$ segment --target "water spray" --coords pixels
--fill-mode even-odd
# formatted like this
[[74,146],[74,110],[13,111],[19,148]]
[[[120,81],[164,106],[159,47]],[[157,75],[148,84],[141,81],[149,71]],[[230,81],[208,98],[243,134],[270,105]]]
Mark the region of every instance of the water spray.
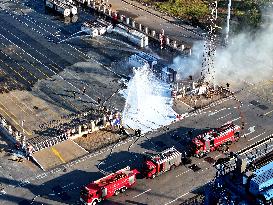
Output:
[[226,31],[225,42],[226,46],[228,44],[229,32],[229,28],[230,30],[229,26],[230,22],[231,6],[231,0],[229,0],[228,7],[227,23]]

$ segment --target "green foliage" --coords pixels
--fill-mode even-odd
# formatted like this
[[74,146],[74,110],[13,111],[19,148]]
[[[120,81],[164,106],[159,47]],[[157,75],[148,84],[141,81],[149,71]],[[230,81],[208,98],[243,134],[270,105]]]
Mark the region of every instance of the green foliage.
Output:
[[208,11],[208,6],[201,0],[170,0],[166,2],[158,2],[156,3],[157,7],[161,10],[169,13],[176,16],[189,19],[200,19],[204,18],[204,16],[208,14],[209,10]]
[[[136,0],[141,1],[150,4],[155,5],[159,10],[184,19],[188,19],[194,22],[211,23],[206,20],[210,12],[208,4],[216,0]],[[272,0],[232,0],[232,18],[235,17],[239,20],[238,25],[239,30],[243,28],[254,28],[258,27],[261,23],[262,19],[262,9],[266,7],[268,3],[272,2]],[[225,21],[227,13],[227,8],[228,0],[218,0],[218,6],[219,16],[218,21],[225,24]]]
[[261,24],[262,16],[262,9],[272,0],[245,0],[234,4],[233,7],[235,7],[235,11],[234,13],[239,19],[240,23],[242,23],[241,27],[256,28]]

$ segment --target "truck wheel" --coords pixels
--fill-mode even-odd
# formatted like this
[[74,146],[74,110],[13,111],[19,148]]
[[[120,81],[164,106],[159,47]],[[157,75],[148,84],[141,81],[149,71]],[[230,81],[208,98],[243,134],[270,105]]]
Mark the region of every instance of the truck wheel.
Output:
[[97,205],[98,204],[97,200],[94,200],[92,203],[92,205]]
[[121,193],[125,192],[126,188],[122,188],[120,191]]
[[198,158],[202,158],[204,155],[203,151],[202,153],[201,151],[198,155]]
[[114,194],[115,196],[119,195],[120,191],[121,190],[116,190]]
[[235,141],[237,142],[238,141],[240,137],[240,133],[238,132],[237,131],[234,135]]

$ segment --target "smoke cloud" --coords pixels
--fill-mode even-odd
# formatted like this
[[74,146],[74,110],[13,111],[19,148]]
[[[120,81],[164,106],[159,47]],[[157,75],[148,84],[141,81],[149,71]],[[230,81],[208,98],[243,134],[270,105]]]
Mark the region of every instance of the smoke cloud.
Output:
[[[254,34],[245,32],[231,38],[227,47],[221,48],[217,48],[214,62],[215,70],[215,83],[219,85],[236,81],[237,85],[243,82],[256,83],[262,80],[273,79],[273,9],[269,8],[270,10],[266,11],[264,16],[265,22],[264,27]],[[193,46],[193,55],[188,58],[184,58],[178,57],[174,59],[174,66],[178,72],[180,78],[184,78],[190,75],[201,73],[202,55],[205,49],[200,42]]]
[[190,76],[190,75],[195,76],[199,74],[200,74],[201,70],[202,61],[202,57],[204,49],[204,42],[200,41],[197,41],[192,48],[192,55],[188,57],[181,57],[179,56],[173,59],[173,63],[172,67],[177,71],[177,78],[180,80],[184,79]]

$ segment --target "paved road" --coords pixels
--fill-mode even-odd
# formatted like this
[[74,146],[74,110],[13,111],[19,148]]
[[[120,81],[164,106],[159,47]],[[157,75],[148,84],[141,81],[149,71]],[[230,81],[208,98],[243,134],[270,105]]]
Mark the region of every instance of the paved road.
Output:
[[[68,165],[66,172],[62,172],[63,168],[56,169],[51,172],[36,174],[32,177],[28,178],[29,184],[21,187],[12,187],[12,184],[4,190],[8,193],[3,196],[3,203],[15,204],[24,199],[31,200],[37,195],[41,195],[35,198],[35,202],[42,202],[45,204],[73,204],[78,203],[79,191],[79,187],[84,184],[101,176],[100,169],[104,172],[111,172],[124,167],[128,165],[134,167],[139,167],[143,153],[147,151],[160,151],[164,147],[158,147],[156,142],[161,141],[168,147],[175,146],[181,151],[186,150],[187,138],[186,134],[189,129],[193,130],[195,136],[205,128],[217,127],[228,121],[233,121],[240,125],[240,116],[234,100],[228,99],[213,107],[204,110],[200,113],[193,114],[184,120],[171,125],[167,128],[162,128],[140,139],[132,145],[132,141],[121,145],[97,155],[84,158],[72,164]],[[203,159],[197,159],[193,158],[193,163],[198,165],[201,169],[197,172],[193,172],[189,167],[182,166],[153,180],[141,179],[135,187],[124,194],[103,203],[104,204],[179,204],[185,199],[189,197],[215,176],[214,169],[210,163]],[[240,93],[237,95],[243,104],[241,110],[246,125],[244,134],[240,141],[231,146],[231,151],[237,151],[272,134],[273,134],[272,123],[272,112],[273,108],[272,104],[266,102],[249,93]],[[215,152],[208,155],[216,160],[223,155],[220,152]],[[267,107],[266,111],[253,104],[253,100],[257,101]],[[179,141],[171,136],[177,134],[182,137]],[[13,181],[14,185],[18,185],[18,179]],[[56,192],[64,193],[56,197]]]
[[[199,113],[194,113],[184,120],[177,123],[148,134],[132,145],[132,141],[118,146],[99,154],[87,156],[65,166],[44,173],[28,164],[28,169],[18,164],[9,165],[8,159],[0,167],[0,180],[5,192],[1,195],[0,204],[29,204],[32,200],[34,204],[77,204],[79,197],[79,187],[90,181],[102,176],[101,170],[111,172],[129,165],[133,167],[140,166],[143,153],[147,151],[159,151],[164,148],[158,146],[160,140],[166,147],[175,146],[183,153],[189,140],[186,133],[192,129],[195,136],[205,128],[218,127],[229,120],[239,124],[242,118],[246,123],[244,137],[230,148],[234,151],[239,150],[273,133],[272,120],[273,109],[272,102],[267,101],[253,93],[243,91],[236,96],[243,104],[240,110],[243,114],[239,115],[238,104],[233,99],[224,100],[216,106],[206,109]],[[48,42],[48,38],[56,40],[54,33],[59,31],[57,22],[47,24],[52,21],[47,19],[43,16],[39,16],[39,24],[29,20],[32,16],[15,14],[11,12],[0,11],[0,41],[3,47],[15,46],[15,51],[12,55],[12,60],[2,49],[0,55],[3,62],[5,60],[2,71],[6,71],[14,75],[14,79],[24,85],[29,86],[38,80],[61,71],[63,67],[86,58],[85,54],[77,48],[72,47],[68,44],[60,44],[52,46],[51,42]],[[182,166],[153,180],[140,179],[138,185],[126,193],[103,203],[104,204],[164,204],[178,204],[194,193],[214,176],[212,165],[203,159],[192,159],[201,169],[196,173],[187,167]],[[59,77],[56,81],[56,90],[60,90],[60,80],[66,89],[81,88],[68,81],[64,80]],[[81,105],[69,98],[65,99],[58,97],[56,101],[66,100],[71,107],[76,106],[75,110],[80,110]],[[208,155],[215,159],[221,157],[221,153],[217,152]],[[181,139],[175,139],[173,135],[179,135]],[[104,76],[111,75],[105,71]],[[16,64],[20,59],[21,65]],[[48,57],[43,54],[48,52]]]
[[148,27],[153,30],[159,32],[164,29],[166,37],[167,35],[171,39],[181,43],[185,42],[185,45],[192,45],[196,40],[201,40],[204,32],[199,28],[188,25],[184,22],[179,21],[179,20],[163,14],[157,11],[155,11],[151,8],[144,6],[136,1],[126,0],[109,0],[108,2],[113,5],[111,6],[122,14],[123,14],[134,19],[136,22]]
[[[25,119],[24,130],[29,137],[35,135],[34,130],[39,130],[39,124],[45,124],[49,121],[58,119],[62,116],[74,113],[78,113],[85,109],[96,106],[96,101],[99,96],[104,101],[121,87],[118,76],[106,68],[104,64],[108,64],[125,53],[121,51],[117,54],[116,50],[106,48],[103,43],[98,44],[95,40],[93,41],[85,42],[79,38],[74,39],[69,42],[57,43],[61,40],[66,38],[80,30],[81,21],[94,18],[89,14],[83,12],[78,23],[66,25],[60,21],[54,20],[55,17],[39,13],[43,3],[38,1],[30,5],[36,10],[29,13],[24,13],[19,9],[10,9],[13,8],[26,8],[17,3],[12,2],[14,7],[4,9],[0,11],[0,60],[2,67],[0,68],[1,76],[9,76],[10,80],[7,80],[6,90],[13,90],[21,88],[30,92],[13,92],[3,95],[0,101],[0,106],[1,112],[18,130],[22,131],[21,120]],[[119,109],[124,106],[120,95],[115,95],[108,101],[110,106],[115,106]],[[84,85],[86,88],[86,94],[82,96],[82,89]],[[110,40],[103,40],[109,45],[114,44]],[[76,91],[76,98],[74,99],[72,91]],[[39,109],[33,109],[34,106]],[[117,42],[114,43],[119,46]]]

